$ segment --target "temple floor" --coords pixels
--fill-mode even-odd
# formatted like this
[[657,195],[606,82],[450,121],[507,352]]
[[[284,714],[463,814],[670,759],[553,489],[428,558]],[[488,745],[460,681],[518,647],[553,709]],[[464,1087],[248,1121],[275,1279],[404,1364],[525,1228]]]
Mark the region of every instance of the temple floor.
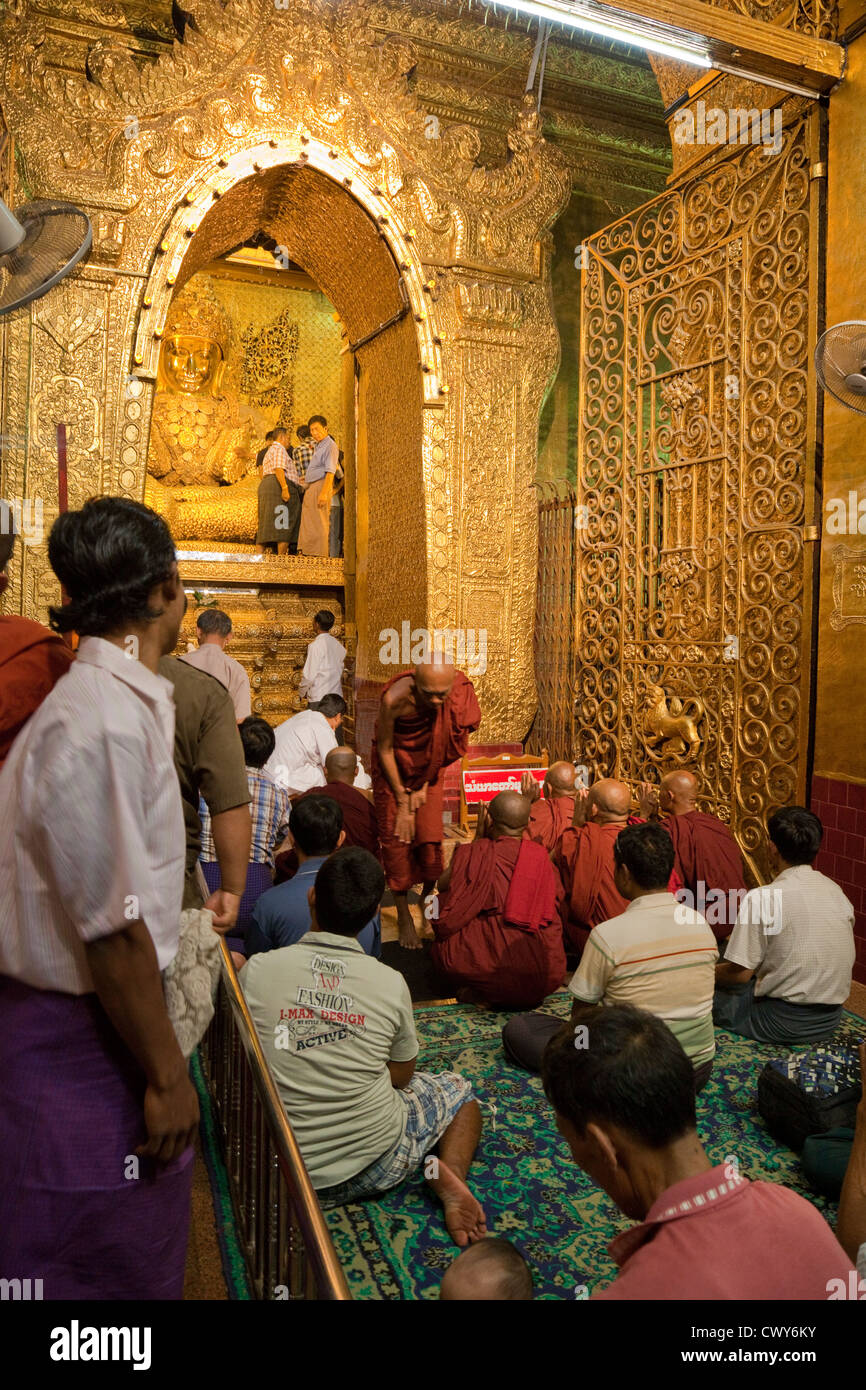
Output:
[[[540,1080],[507,1063],[501,1048],[501,1028],[510,1015],[473,1006],[438,1004],[416,1007],[416,1024],[421,1046],[418,1066],[428,1070],[460,1070],[470,1079],[484,1114],[484,1128],[469,1183],[484,1205],[490,1232],[506,1236],[520,1248],[532,1269],[537,1299],[582,1299],[611,1281],[616,1269],[606,1251],[611,1238],[632,1225],[575,1165],[556,1129]],[[420,1175],[379,1199],[350,1204],[326,1213],[331,1233],[354,1299],[411,1300],[436,1299],[442,1275],[457,1253],[445,1232],[440,1211]],[[808,1199],[833,1224],[836,1206],[806,1187],[798,1156],[774,1141],[757,1113],[757,1079],[764,1064],[788,1050],[773,1044],[757,1044],[716,1029],[717,1053],[712,1077],[698,1099],[698,1133],[713,1163],[737,1160],[741,1172],[751,1179],[781,1182]],[[187,1274],[186,1298],[250,1298],[228,1195],[225,1173],[208,1121],[209,1110],[197,1066],[193,1067],[203,1107],[202,1146],[211,1180],[217,1226],[208,1246],[201,1177],[194,1201],[194,1231]],[[847,1012],[833,1040],[848,1044],[866,1034],[862,1017]],[[545,1010],[566,1018],[571,1005],[563,990],[547,1000]],[[204,1292],[220,1283],[212,1261],[220,1249],[227,1293]],[[853,1006],[862,1008],[859,991]]]

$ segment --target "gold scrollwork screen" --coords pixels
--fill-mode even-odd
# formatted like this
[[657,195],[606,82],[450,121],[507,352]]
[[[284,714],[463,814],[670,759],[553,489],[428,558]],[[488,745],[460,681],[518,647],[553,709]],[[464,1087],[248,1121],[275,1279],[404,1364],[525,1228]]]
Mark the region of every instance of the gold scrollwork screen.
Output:
[[764,822],[771,808],[802,798],[806,775],[812,558],[803,528],[813,518],[815,406],[808,354],[817,319],[818,194],[810,175],[819,131],[811,118],[785,129],[782,152],[772,158],[760,147],[730,149],[690,178],[590,239],[583,286],[579,468],[576,499],[540,502],[540,631],[564,619],[563,548],[574,554],[573,711],[571,747],[561,730],[563,649],[539,668],[540,716],[551,748],[635,784],[682,765],[699,773],[702,807],[731,822],[755,872],[763,873]]

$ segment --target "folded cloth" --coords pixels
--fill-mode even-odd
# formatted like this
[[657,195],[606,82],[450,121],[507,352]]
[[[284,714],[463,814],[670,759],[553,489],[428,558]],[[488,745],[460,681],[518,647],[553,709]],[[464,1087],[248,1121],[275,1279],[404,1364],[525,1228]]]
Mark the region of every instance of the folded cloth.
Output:
[[507,923],[536,934],[543,925],[548,925],[557,914],[557,901],[554,875],[550,871],[550,862],[548,854],[542,845],[530,840],[522,840],[505,903],[503,915]]

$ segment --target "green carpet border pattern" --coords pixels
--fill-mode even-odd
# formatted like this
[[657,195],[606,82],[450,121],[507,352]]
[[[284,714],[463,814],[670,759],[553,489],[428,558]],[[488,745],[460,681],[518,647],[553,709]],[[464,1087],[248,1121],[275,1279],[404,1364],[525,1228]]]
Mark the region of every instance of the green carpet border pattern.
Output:
[[199,1097],[200,1109],[200,1135],[202,1152],[207,1170],[211,1189],[216,1229],[223,1271],[230,1301],[252,1301],[253,1295],[238,1230],[231,1197],[227,1172],[224,1161],[217,1126],[217,1117],[206,1081],[198,1048],[190,1061],[190,1074]]

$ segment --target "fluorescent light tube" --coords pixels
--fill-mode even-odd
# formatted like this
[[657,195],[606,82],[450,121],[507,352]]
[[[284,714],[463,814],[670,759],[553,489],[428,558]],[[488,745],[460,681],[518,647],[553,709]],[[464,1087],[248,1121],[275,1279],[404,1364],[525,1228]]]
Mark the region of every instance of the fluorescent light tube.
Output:
[[622,21],[607,18],[603,8],[579,3],[571,4],[558,0],[495,0],[506,8],[555,23],[582,30],[627,44],[631,44],[657,54],[707,69],[713,66],[706,48],[700,41],[675,28],[643,22],[636,18],[632,22],[625,14]]

